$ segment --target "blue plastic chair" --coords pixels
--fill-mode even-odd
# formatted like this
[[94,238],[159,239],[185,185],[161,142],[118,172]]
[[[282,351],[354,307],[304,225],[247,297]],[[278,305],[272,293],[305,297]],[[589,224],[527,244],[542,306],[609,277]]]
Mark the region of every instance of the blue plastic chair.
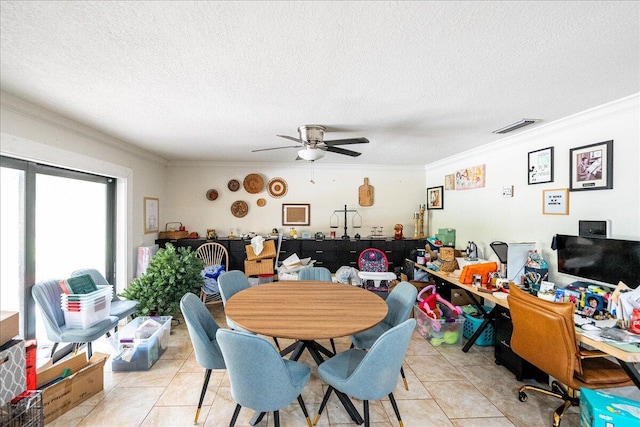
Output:
[[[351,336],[352,346],[362,349],[369,349],[383,333],[396,326],[408,319],[417,297],[417,289],[411,284],[407,282],[401,282],[393,288],[386,300],[388,307],[388,311],[386,316],[383,321],[371,328],[360,333]],[[405,387],[408,391],[408,386],[402,365],[400,371]]]
[[298,274],[298,280],[320,281],[332,282],[331,271],[324,267],[308,267],[301,270]]
[[393,392],[397,384],[397,373],[401,366],[416,322],[412,317],[382,334],[368,351],[356,348],[350,349],[333,357],[321,364],[318,368],[318,375],[329,386],[324,396],[314,423],[316,425],[332,391],[336,390],[363,401],[364,415],[364,426],[369,427],[369,401],[381,399],[388,396],[400,425],[404,426],[394,397]]
[[[120,299],[117,294],[115,289],[104,277],[97,269],[80,269],[71,273],[71,277],[74,277],[86,274],[90,275],[97,286],[110,285],[113,289],[113,295],[110,307],[110,316],[115,316],[119,318],[119,320],[124,320],[136,313],[138,301],[132,300]],[[117,325],[115,329],[117,332]]]
[[41,310],[47,337],[50,340],[54,343],[49,357],[53,358],[56,349],[59,343],[73,343],[76,347],[76,352],[80,343],[87,343],[87,356],[91,359],[92,353],[92,341],[96,340],[102,336],[108,333],[117,326],[119,319],[115,316],[111,316],[88,328],[67,328],[65,320],[64,313],[61,307],[61,298],[62,290],[59,284],[60,280],[50,280],[34,284],[32,290],[32,294],[36,302]]
[[197,362],[206,369],[204,380],[198,405],[194,421],[194,424],[197,424],[200,412],[210,378],[212,369],[225,369],[225,364],[222,353],[216,340],[216,336],[219,326],[215,321],[207,308],[200,298],[192,293],[187,293],[181,298],[180,307],[185,320],[194,350]]
[[[218,278],[218,285],[223,305],[225,305],[230,298],[237,293],[243,290],[251,287],[250,283],[243,271],[233,270],[221,274]],[[230,319],[226,317],[227,326],[232,329],[241,330],[245,329],[240,328]]]
[[234,413],[229,425],[234,426],[242,406],[252,409],[261,414],[257,421],[258,423],[266,412],[274,412],[275,427],[279,427],[279,410],[288,405],[297,397],[299,403],[308,425],[312,426],[307,410],[301,395],[303,389],[310,379],[310,368],[298,362],[282,358],[276,349],[264,338],[241,331],[219,329],[217,333],[217,339],[227,366],[227,371],[230,381],[232,397],[237,403]]

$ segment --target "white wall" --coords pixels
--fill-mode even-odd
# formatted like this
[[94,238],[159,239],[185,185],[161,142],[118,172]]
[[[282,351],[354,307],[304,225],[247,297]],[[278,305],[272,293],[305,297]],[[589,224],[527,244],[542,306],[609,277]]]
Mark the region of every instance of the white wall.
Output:
[[[413,215],[424,201],[424,167],[410,167],[367,165],[330,166],[320,163],[292,162],[279,164],[261,164],[169,163],[167,175],[167,200],[160,203],[167,208],[162,216],[169,221],[180,221],[190,230],[205,235],[207,228],[215,228],[219,236],[227,236],[233,227],[235,234],[246,232],[268,233],[274,228],[288,232],[290,227],[282,227],[282,203],[307,203],[311,205],[311,226],[295,228],[300,233],[306,231],[311,233],[322,232],[328,236],[330,231],[330,217],[335,210],[356,209],[362,218],[362,228],[354,231],[352,227],[352,212],[347,215],[348,235],[352,237],[357,233],[366,236],[371,235],[371,226],[382,226],[384,235],[393,235],[393,226],[397,223],[403,224],[405,236],[412,237],[414,232]],[[235,179],[242,182],[248,173],[261,174],[266,186],[259,194],[250,194],[241,187],[237,192],[231,192],[227,187],[228,180]],[[275,177],[282,177],[288,184],[288,193],[280,199],[270,197],[266,189],[267,181]],[[364,177],[369,177],[369,185],[374,186],[374,204],[370,207],[361,207],[358,203],[358,190],[364,183]],[[229,209],[235,200],[244,200],[249,206],[249,212],[244,218],[235,218]],[[220,195],[216,201],[208,201],[205,193],[210,189],[216,189]],[[344,235],[344,214],[339,214],[340,228],[335,230],[338,237]],[[258,207],[256,201],[260,198],[266,199],[265,207]]]
[[[563,285],[575,281],[573,277],[557,274],[555,254],[549,247],[554,233],[578,235],[578,220],[611,220],[611,238],[640,240],[640,96],[635,95],[552,123],[518,133],[492,144],[428,165],[426,172],[426,187],[444,185],[444,177],[466,167],[486,164],[486,184],[484,188],[459,191],[444,191],[444,209],[431,211],[431,233],[436,233],[438,228],[456,228],[456,248],[464,249],[468,240],[474,241],[487,257],[493,253],[489,245],[492,241],[519,242],[532,241],[550,263],[550,280]],[[614,162],[613,190],[578,191],[569,193],[569,215],[542,215],[542,193],[544,189],[569,188],[569,149],[608,140],[613,140]],[[554,183],[527,185],[527,166],[528,152],[554,146]],[[503,185],[514,185],[514,197],[502,198]]]

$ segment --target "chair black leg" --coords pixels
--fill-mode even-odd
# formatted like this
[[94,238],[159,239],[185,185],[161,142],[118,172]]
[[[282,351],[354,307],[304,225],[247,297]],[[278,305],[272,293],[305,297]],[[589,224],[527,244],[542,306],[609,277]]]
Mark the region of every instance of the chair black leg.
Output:
[[297,398],[303,413],[307,422],[308,427],[312,427],[312,424],[307,410],[304,402],[301,395],[300,394]]
[[87,352],[88,356],[87,359],[90,359],[92,356],[92,344],[91,342],[87,342]]
[[50,355],[50,357],[52,360],[55,352],[55,350],[56,350],[59,343],[58,344],[57,342],[53,344]]
[[276,427],[280,427],[279,413],[280,412],[276,410],[273,414],[274,414],[274,426]]
[[405,388],[408,392],[409,389],[407,380],[402,366],[401,365],[400,372],[400,373],[404,383]]
[[394,411],[398,420],[399,424],[400,427],[404,427],[403,421],[402,421],[398,407],[395,399],[392,393],[390,393],[389,396],[390,401],[392,405]]
[[334,355],[337,354],[335,343],[333,338],[331,338],[330,341],[332,349]]
[[229,427],[234,427],[238,417],[241,407],[241,405],[237,404],[233,414],[232,418],[230,422]]
[[211,369],[207,369],[205,373],[205,375],[202,389],[194,421],[194,425],[197,424],[199,416],[203,402],[205,396],[212,371]]
[[369,410],[369,404],[368,400],[364,400],[363,402],[364,418],[364,427],[370,427]]
[[333,391],[333,387],[329,386],[328,387],[327,391],[326,391],[320,406],[317,414],[313,423],[313,426],[317,424],[321,416],[321,414],[325,407],[327,403],[331,393]]

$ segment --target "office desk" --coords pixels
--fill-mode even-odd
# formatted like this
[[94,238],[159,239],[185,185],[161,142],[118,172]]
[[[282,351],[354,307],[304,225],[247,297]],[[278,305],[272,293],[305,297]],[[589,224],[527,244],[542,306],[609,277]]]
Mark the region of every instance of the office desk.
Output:
[[[469,285],[460,283],[451,273],[428,270],[425,266],[421,265],[415,264],[416,268],[421,269],[442,280],[465,291],[474,301],[477,308],[483,313],[484,319],[481,325],[463,348],[463,351],[467,352],[489,323],[495,322],[495,308],[488,312],[483,309],[481,302],[478,297],[483,298],[496,304],[496,306],[509,307],[507,299],[498,299],[491,293],[486,293],[478,290]],[[595,349],[602,351],[615,358],[633,381],[636,386],[640,389],[640,373],[634,364],[640,362],[640,352],[636,352],[626,351],[609,343],[601,341],[597,341],[582,334],[580,329],[576,328],[576,339],[581,342]]]
[[[347,284],[307,281],[284,281],[264,284],[240,291],[229,299],[225,306],[225,314],[237,325],[247,330],[267,336],[298,340],[289,348],[283,350],[284,355],[294,348],[291,359],[297,360],[304,349],[308,350],[318,365],[324,361],[323,354],[329,357],[334,355],[315,340],[349,336],[368,329],[385,319],[388,309],[386,302],[374,293]],[[360,425],[363,421],[359,414],[347,396],[338,392],[338,396],[353,420]]]

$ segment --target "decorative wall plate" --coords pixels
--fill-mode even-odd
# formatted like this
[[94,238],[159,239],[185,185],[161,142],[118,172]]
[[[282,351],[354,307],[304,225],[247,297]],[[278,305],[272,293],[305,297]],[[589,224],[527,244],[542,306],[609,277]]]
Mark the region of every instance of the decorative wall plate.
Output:
[[263,198],[259,198],[257,201],[257,205],[260,207],[262,207],[266,205],[266,200]]
[[234,179],[233,179],[228,182],[228,189],[233,192],[237,191],[240,187],[240,184],[238,180]]
[[206,194],[206,198],[211,201],[213,201],[217,199],[219,194],[218,195],[218,191],[214,189],[209,189]]
[[245,216],[248,212],[248,206],[246,202],[242,201],[237,201],[232,204],[231,209],[232,214],[237,218],[241,218]]
[[250,174],[245,177],[243,182],[243,186],[248,193],[253,194],[259,193],[264,187],[264,180],[260,175],[256,174]]
[[267,187],[267,191],[270,196],[274,198],[280,198],[287,194],[288,189],[286,181],[283,178],[277,177],[268,181]]

